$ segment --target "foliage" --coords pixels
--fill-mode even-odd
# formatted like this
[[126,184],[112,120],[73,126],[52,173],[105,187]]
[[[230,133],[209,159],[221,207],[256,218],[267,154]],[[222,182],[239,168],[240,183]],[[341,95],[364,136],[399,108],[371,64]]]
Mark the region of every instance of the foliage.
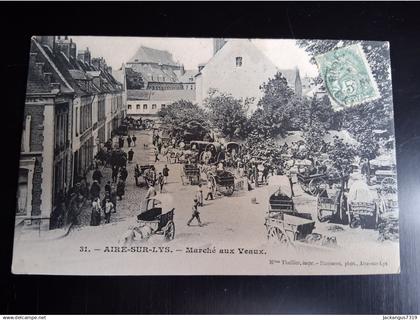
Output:
[[132,90],[144,89],[144,81],[142,76],[141,73],[137,72],[130,68],[126,68],[126,81],[127,89]]
[[246,113],[253,99],[247,98],[243,100],[234,98],[232,95],[220,92],[215,89],[209,90],[209,96],[204,100],[204,105],[208,112],[209,119],[215,129],[216,128],[229,139],[236,138],[244,138],[247,133],[247,120]]
[[158,114],[161,118],[165,126],[171,131],[173,135],[190,135],[197,136],[196,140],[201,140],[208,131],[208,125],[207,116],[204,110],[197,105],[185,100],[174,101],[173,103],[163,107]]
[[344,176],[345,172],[350,171],[350,167],[353,162],[356,155],[356,151],[354,147],[349,144],[344,142],[344,140],[337,137],[334,137],[333,143],[329,145],[329,149],[328,152],[329,158],[332,162],[334,168],[338,171],[341,176]]
[[294,94],[293,90],[288,86],[287,81],[279,71],[274,77],[270,79],[260,87],[264,94],[260,101],[258,103],[258,108],[252,115],[249,122],[249,130],[257,134],[263,138],[277,135],[279,134],[284,135],[287,130],[291,128],[291,119],[294,112],[300,104],[300,102]]
[[379,155],[379,144],[374,135],[372,130],[368,130],[370,131],[365,131],[361,134],[359,136],[359,140],[360,144],[357,149],[359,156],[366,159],[371,160],[375,158]]
[[[387,42],[365,41],[362,42],[350,40],[346,41],[336,40],[298,40],[297,44],[312,56],[311,62],[315,63],[314,57],[320,54],[342,47],[358,43],[361,45],[372,71],[372,73],[377,83],[380,94],[380,98],[374,101],[368,102],[351,108],[347,108],[340,113],[335,118],[335,125],[340,124],[342,128],[347,129],[359,140],[359,136],[364,134],[364,132],[374,129],[385,129],[392,132],[392,111],[391,75],[389,65],[389,46]],[[315,81],[317,84],[322,83],[322,79],[319,76]]]

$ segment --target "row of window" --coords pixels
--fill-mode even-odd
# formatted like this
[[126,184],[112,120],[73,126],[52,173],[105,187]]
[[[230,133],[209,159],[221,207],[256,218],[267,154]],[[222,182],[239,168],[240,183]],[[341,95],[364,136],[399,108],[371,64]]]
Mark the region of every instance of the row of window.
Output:
[[[147,110],[148,108],[148,104],[143,104],[143,110]],[[133,108],[134,107],[130,104],[127,105],[128,110],[132,110]],[[151,110],[152,108],[153,110],[157,108],[157,105],[156,104],[152,104],[151,106]],[[141,105],[140,104],[136,104],[136,109],[139,110],[141,109]],[[165,104],[161,104],[161,108],[165,107]]]

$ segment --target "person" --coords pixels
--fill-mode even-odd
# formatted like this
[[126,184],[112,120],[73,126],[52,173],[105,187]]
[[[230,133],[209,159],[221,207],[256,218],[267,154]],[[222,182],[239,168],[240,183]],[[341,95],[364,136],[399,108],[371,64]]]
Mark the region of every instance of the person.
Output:
[[119,200],[122,200],[122,197],[125,193],[125,183],[123,179],[122,181],[121,177],[117,184],[117,195],[119,198]]
[[114,210],[114,207],[108,196],[105,200],[104,212],[105,218],[105,223],[110,223],[111,212]]
[[138,179],[141,175],[141,172],[138,164],[135,165],[134,174],[135,182],[136,186],[139,186],[139,182]]
[[118,140],[118,145],[121,150],[124,146],[124,140],[122,136],[120,136]]
[[127,136],[127,141],[128,147],[131,147],[131,144],[132,140],[130,135]]
[[133,159],[134,153],[134,152],[131,148],[128,152],[128,162],[129,162],[131,163]]
[[102,210],[100,205],[100,201],[99,197],[97,197],[93,200],[92,205],[92,207],[90,225],[92,226],[96,226],[100,225],[101,217]]
[[292,178],[292,173],[290,169],[286,169],[286,174],[288,178],[291,190],[291,196],[293,197],[295,196],[294,191],[294,187],[293,189],[294,184]]
[[128,176],[128,172],[125,166],[123,166],[120,170],[120,179],[121,179],[125,182]]
[[110,193],[111,191],[111,182],[109,181],[107,181],[106,186],[105,184],[104,189],[106,193]]
[[93,173],[92,176],[92,180],[94,180],[98,181],[99,185],[101,183],[101,179],[103,176],[101,172],[98,168],[96,168]]
[[158,154],[159,156],[159,152],[157,148],[155,148],[154,151],[155,158],[155,162],[159,161]]
[[162,147],[162,143],[160,139],[159,140],[157,144],[158,152],[160,155]]
[[133,134],[132,138],[133,146],[136,146],[136,141],[137,139],[135,135]]
[[154,186],[150,185],[149,189],[148,190],[146,195],[146,199],[148,199],[156,196],[157,195],[156,188],[155,190]]
[[113,184],[111,185],[110,198],[111,203],[112,201],[114,213],[115,213],[118,211],[116,210],[117,206],[117,192],[115,184]]
[[192,217],[188,220],[187,225],[188,226],[190,226],[191,222],[195,219],[194,218],[198,221],[200,228],[202,225],[200,218],[200,212],[198,210],[198,201],[195,197],[194,202],[192,208]]
[[118,166],[113,166],[112,169],[112,176],[111,174],[112,182],[114,183],[118,182],[117,181],[119,169]]
[[207,195],[206,196],[205,200],[209,200],[210,197],[210,200],[214,200],[214,194],[215,188],[213,183],[211,182],[209,182]]
[[166,164],[165,165],[162,171],[164,179],[164,183],[167,184],[168,182],[169,169]]
[[270,168],[268,164],[264,164],[263,167],[262,175],[262,179],[264,183],[267,183],[268,173],[269,175]]
[[94,180],[90,189],[90,195],[92,200],[93,200],[99,197],[101,188],[97,181],[95,180]]
[[203,184],[199,183],[197,188],[196,197],[199,206],[203,206],[203,192],[202,185]]
[[157,180],[160,187],[160,193],[164,192],[163,191],[164,179],[164,177],[160,171],[157,179]]

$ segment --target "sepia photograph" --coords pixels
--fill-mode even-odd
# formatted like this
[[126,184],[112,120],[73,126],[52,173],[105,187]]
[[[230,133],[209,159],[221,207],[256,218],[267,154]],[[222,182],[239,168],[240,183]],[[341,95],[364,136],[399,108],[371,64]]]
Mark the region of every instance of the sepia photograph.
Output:
[[390,50],[390,42],[380,41],[286,39],[125,37],[43,35],[31,37],[17,190],[12,272],[16,274],[93,275],[312,275],[391,274],[400,272],[399,241],[399,223]]

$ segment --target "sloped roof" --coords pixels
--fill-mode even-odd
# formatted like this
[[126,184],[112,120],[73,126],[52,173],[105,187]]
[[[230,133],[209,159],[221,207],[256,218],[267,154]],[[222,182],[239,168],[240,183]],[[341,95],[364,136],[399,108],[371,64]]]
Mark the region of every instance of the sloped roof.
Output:
[[[127,69],[131,69],[136,72],[141,74],[145,82],[166,82],[171,83],[178,82],[177,77],[173,70],[169,68],[165,68],[157,65],[149,64],[131,64]],[[129,72],[126,73],[129,74]]]
[[195,101],[195,90],[127,90],[127,100],[137,100],[160,101],[173,101],[182,100]]
[[[191,83],[195,82],[195,76],[198,72],[194,70],[186,70],[184,74],[178,78],[179,82],[184,83]],[[190,78],[194,79],[191,82]]]
[[179,65],[173,61],[172,54],[167,51],[155,49],[143,46],[141,46],[137,51],[133,57],[129,61],[129,63],[152,63],[166,65],[175,66]]

